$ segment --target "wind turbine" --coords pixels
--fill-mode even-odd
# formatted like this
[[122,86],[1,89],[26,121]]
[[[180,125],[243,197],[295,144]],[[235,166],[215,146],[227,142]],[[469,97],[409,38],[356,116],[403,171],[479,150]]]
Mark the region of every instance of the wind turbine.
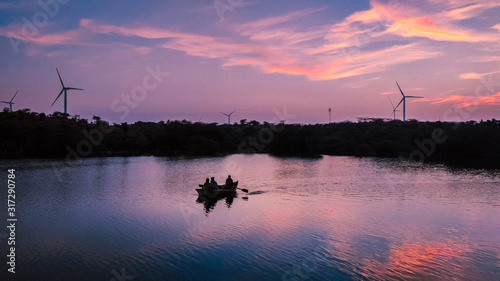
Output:
[[14,105],[13,100],[17,94],[18,92],[17,90],[15,94],[13,97],[9,102],[5,101],[0,101],[0,102],[4,103],[9,104],[10,112],[13,112],[12,105],[13,103]]
[[51,107],[56,102],[63,92],[64,92],[64,112],[66,115],[67,111],[67,90],[84,90],[79,88],[65,87],[65,86],[63,82],[59,73],[58,69],[56,67],[56,70],[58,74],[62,87],[63,87],[61,91],[55,100],[52,104]]
[[401,100],[395,108],[396,109],[398,108],[401,103],[403,103],[403,121],[405,121],[406,117],[406,98],[424,98],[420,96],[405,96],[399,85],[396,80],[396,83],[403,97]]
[[331,123],[331,115],[332,109],[330,108],[328,109],[329,115],[329,123]]
[[231,123],[230,122],[230,118],[232,114],[236,111],[236,109],[234,110],[230,113],[228,114],[221,112],[220,113],[227,116],[228,118],[228,122],[229,126]]
[[395,107],[394,108],[394,104],[393,104],[391,99],[388,97],[388,98],[390,101],[393,108],[393,120],[397,119],[396,118],[396,111],[400,111]]

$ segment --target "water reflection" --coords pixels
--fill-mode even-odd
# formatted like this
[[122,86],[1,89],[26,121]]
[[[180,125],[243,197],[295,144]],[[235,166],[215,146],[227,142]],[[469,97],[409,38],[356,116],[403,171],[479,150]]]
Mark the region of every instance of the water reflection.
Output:
[[[215,207],[218,201],[225,201],[225,206],[229,209],[230,209],[232,204],[233,204],[234,199],[237,198],[237,194],[229,194],[225,195],[219,195],[212,198],[207,196],[201,195],[200,194],[196,200],[196,203],[203,204],[206,216],[207,215],[212,211]],[[243,198],[247,198],[243,200],[248,200],[248,197]]]
[[[500,179],[498,171],[458,170],[439,165],[416,165],[396,160],[326,156],[321,159],[274,158],[267,155],[234,155],[218,158],[184,159],[145,157],[86,159],[68,164],[58,160],[9,160],[9,166],[0,162],[1,169],[18,167],[19,207],[19,257],[19,280],[110,280],[116,277],[110,273],[113,269],[120,273],[122,268],[137,280],[278,280],[284,278],[290,280],[497,280],[500,275]],[[194,189],[209,175],[214,175],[219,182],[229,174],[240,182],[240,187],[250,191],[214,199],[200,198]],[[7,252],[7,244],[1,242],[0,252]]]

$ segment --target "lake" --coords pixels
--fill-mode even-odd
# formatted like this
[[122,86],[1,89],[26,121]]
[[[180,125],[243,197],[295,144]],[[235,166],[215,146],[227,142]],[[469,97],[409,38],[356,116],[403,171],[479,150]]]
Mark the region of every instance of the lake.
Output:
[[[71,162],[60,160],[1,160],[4,182],[9,168],[16,168],[16,275],[7,272],[7,229],[0,230],[0,250],[3,256],[0,280],[330,280],[500,280],[500,171],[452,169],[442,165],[420,165],[395,159],[385,159],[324,156],[318,159],[279,158],[262,154],[192,159],[152,157],[94,158]],[[195,190],[207,177],[214,176],[221,185],[229,173],[249,194],[239,190],[236,196],[207,201],[199,199]],[[5,184],[1,189],[2,206],[6,206],[7,189]],[[2,212],[6,226],[7,211]]]

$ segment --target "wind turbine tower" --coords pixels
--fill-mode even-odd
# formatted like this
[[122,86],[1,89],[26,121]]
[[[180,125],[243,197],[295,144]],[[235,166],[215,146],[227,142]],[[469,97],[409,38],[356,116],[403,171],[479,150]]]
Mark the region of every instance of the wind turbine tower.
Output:
[[331,112],[332,112],[331,108],[328,109],[329,113],[329,123],[331,123]]
[[5,101],[0,101],[0,102],[4,103],[9,104],[10,113],[11,112],[13,112],[12,105],[14,104],[13,100],[17,94],[18,92],[17,90],[15,94],[9,102]]
[[403,121],[407,120],[406,119],[406,98],[424,98],[421,96],[405,96],[399,85],[396,80],[396,83],[403,97],[396,107],[396,109],[398,108],[401,103],[403,103]]
[[54,104],[62,94],[64,91],[64,112],[66,115],[67,111],[67,91],[70,90],[82,90],[84,89],[70,87],[66,87],[64,84],[57,68],[56,69],[56,70],[62,86],[63,87],[61,91],[57,97],[54,101],[51,106],[55,105]]
[[400,111],[395,107],[394,108],[394,104],[393,104],[391,99],[388,97],[389,101],[390,100],[393,110],[393,120],[396,120],[396,111]]
[[236,109],[234,110],[230,113],[228,114],[221,112],[220,113],[227,116],[228,118],[228,122],[229,126],[231,123],[230,122],[230,118],[232,114],[236,111]]

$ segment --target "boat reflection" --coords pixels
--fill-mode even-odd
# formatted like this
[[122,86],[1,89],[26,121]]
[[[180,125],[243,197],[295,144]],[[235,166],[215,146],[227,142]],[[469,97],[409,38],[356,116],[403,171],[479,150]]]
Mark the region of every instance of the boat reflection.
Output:
[[210,197],[205,195],[199,195],[197,199],[196,198],[196,203],[203,204],[204,206],[206,216],[207,215],[214,209],[217,203],[218,202],[224,200],[225,202],[226,207],[229,209],[233,203],[234,199],[238,197],[236,193],[232,193],[232,194],[219,195],[214,197]]

